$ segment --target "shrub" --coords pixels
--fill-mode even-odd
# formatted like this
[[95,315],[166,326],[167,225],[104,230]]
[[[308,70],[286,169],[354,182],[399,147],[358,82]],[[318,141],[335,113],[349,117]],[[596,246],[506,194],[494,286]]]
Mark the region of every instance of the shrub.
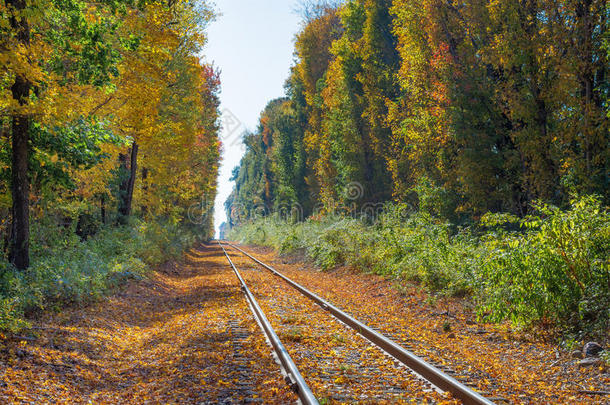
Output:
[[449,225],[435,219],[427,214],[414,214],[405,206],[388,205],[379,220],[373,224],[369,224],[366,219],[343,218],[336,216],[327,216],[316,220],[310,219],[302,223],[290,225],[276,218],[271,217],[244,224],[230,233],[229,237],[248,243],[255,243],[272,247],[282,253],[290,253],[296,251],[303,251],[325,271],[340,265],[348,264],[362,270],[421,282],[432,290],[450,294],[463,294],[468,288],[465,275],[459,270],[465,256],[469,255],[475,244],[463,235],[452,236]]
[[485,242],[487,258],[482,263],[479,279],[481,310],[489,312],[489,318],[495,320],[510,319],[521,325],[540,323],[557,325],[562,328],[572,328],[585,333],[597,330],[607,330],[610,325],[610,251],[610,215],[597,198],[587,197],[572,201],[571,209],[565,211],[546,205],[538,206],[539,215],[526,218],[520,223],[526,232],[497,233],[487,235]]
[[57,309],[68,304],[82,304],[96,300],[128,280],[141,278],[147,273],[152,265],[176,258],[190,245],[195,241],[195,234],[170,221],[147,222],[134,221],[131,225],[120,227],[109,227],[101,230],[94,236],[83,242],[73,229],[55,226],[50,223],[35,223],[32,244],[32,265],[26,272],[17,271],[4,260],[0,262],[0,330],[15,332],[26,326],[25,315],[34,311],[49,309]]

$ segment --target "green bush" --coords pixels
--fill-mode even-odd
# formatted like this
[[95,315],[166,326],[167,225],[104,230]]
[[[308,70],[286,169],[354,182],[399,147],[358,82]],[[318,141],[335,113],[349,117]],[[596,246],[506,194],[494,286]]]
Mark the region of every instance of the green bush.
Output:
[[375,224],[368,224],[366,219],[343,218],[335,216],[327,216],[320,219],[310,219],[300,224],[289,224],[273,217],[266,218],[245,224],[233,230],[229,237],[245,243],[254,243],[273,247],[281,253],[303,251],[324,270],[347,264],[363,270],[421,282],[432,290],[450,294],[463,294],[468,288],[465,272],[459,270],[466,257],[473,254],[477,245],[469,239],[466,232],[452,236],[449,224],[436,220],[428,214],[404,214],[408,211],[406,206],[388,205],[384,213]]
[[597,198],[587,197],[572,201],[571,209],[563,211],[555,207],[544,205],[538,207],[539,215],[526,218],[520,222],[525,232],[504,232],[487,234],[484,241],[487,257],[481,263],[478,285],[482,312],[489,312],[489,318],[495,320],[510,319],[519,324],[525,325],[538,323],[555,325],[564,329],[569,328],[586,333],[596,330],[607,330],[610,326],[610,238],[610,215]]
[[75,234],[74,229],[43,223],[33,223],[33,232],[31,266],[27,271],[17,271],[4,260],[0,262],[0,330],[15,332],[27,325],[25,315],[35,311],[50,309],[58,309],[67,304],[82,304],[96,300],[128,280],[142,278],[153,265],[176,258],[196,240],[194,234],[174,223],[168,222],[145,222],[134,221],[131,225],[120,227],[110,227],[103,229],[93,237],[83,241]]

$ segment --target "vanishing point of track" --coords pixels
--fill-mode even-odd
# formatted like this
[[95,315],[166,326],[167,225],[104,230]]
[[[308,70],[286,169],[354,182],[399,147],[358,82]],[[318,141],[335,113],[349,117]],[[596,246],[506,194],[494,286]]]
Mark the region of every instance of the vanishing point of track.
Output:
[[[286,381],[304,404],[319,404],[315,394],[316,387],[324,386],[333,393],[330,399],[340,402],[407,402],[411,400],[419,402],[443,399],[441,393],[448,392],[465,404],[493,404],[493,402],[391,340],[295,282],[240,248],[227,242],[218,242],[237,277],[254,315],[271,345],[286,375]],[[225,245],[240,253],[240,259],[251,260],[266,271],[239,270],[227,251]],[[299,324],[282,335],[283,343],[266,316],[276,319],[276,324]],[[330,345],[336,342],[336,347],[322,353],[311,344],[330,338]],[[273,297],[267,304],[267,316],[256,299],[254,294]],[[290,294],[283,288],[286,284],[302,294]],[[279,285],[272,281],[278,278],[284,281]],[[256,290],[252,293],[246,282]],[[296,364],[303,370],[304,378]],[[288,352],[296,358],[296,363]]]

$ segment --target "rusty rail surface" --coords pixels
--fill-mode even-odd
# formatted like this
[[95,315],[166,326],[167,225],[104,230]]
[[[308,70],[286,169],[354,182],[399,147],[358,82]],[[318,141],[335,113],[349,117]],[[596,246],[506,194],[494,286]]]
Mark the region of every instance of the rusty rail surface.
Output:
[[305,296],[318,304],[322,308],[353,329],[359,334],[411,369],[440,389],[451,393],[454,397],[460,399],[465,405],[495,405],[492,401],[486,398],[399,345],[346,313],[340,309],[279,272],[271,266],[264,263],[240,248],[228,242],[223,243],[238,251],[286,282]]
[[259,305],[247,286],[244,280],[232,261],[225,249],[223,245],[219,242],[219,244],[228,260],[241,285],[241,288],[250,304],[254,314],[262,328],[265,334],[271,343],[283,367],[287,374],[287,381],[290,386],[296,393],[301,401],[305,405],[319,405],[318,401],[305,381],[285,348],[261,309]]

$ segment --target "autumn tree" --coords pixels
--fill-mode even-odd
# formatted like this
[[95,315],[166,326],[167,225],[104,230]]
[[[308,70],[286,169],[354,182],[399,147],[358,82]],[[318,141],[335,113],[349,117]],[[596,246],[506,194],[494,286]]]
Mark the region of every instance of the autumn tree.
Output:
[[117,179],[117,222],[124,224],[135,210],[147,216],[185,217],[190,206],[201,204],[201,200],[212,199],[216,189],[215,181],[218,165],[219,144],[217,134],[219,78],[215,69],[199,60],[198,56],[205,43],[204,29],[214,16],[206,4],[177,1],[169,5],[164,2],[149,2],[143,10],[131,10],[120,29],[127,37],[131,31],[141,33],[137,38],[131,38],[130,46],[123,48],[116,89],[95,108],[95,114],[109,118],[113,130],[127,140],[127,146],[115,151],[118,167],[115,171]]
[[[24,108],[28,103],[32,86],[31,80],[27,75],[26,66],[19,66],[19,70],[14,75],[14,81],[11,87],[12,99],[19,105],[14,107],[15,111],[11,113],[12,125],[11,131],[12,147],[12,184],[11,189],[13,202],[10,250],[10,260],[18,269],[26,269],[29,265],[29,188],[28,171],[30,118]],[[15,42],[15,48],[25,51],[30,46],[31,36],[29,21],[25,18],[26,2],[22,0],[6,2],[9,15],[10,27],[14,34],[13,38],[7,38],[8,42]]]
[[[19,270],[29,267],[29,203],[30,183],[29,162],[32,158],[30,136],[35,121],[51,129],[50,120],[56,117],[51,106],[59,101],[67,89],[74,91],[75,87],[92,85],[98,88],[107,85],[116,74],[117,44],[111,37],[116,26],[120,3],[109,1],[90,5],[78,2],[58,2],[32,3],[18,0],[6,2],[1,16],[7,23],[1,30],[3,71],[12,98],[2,103],[11,118],[11,158],[12,222],[10,241],[10,260]],[[89,18],[96,13],[103,18]]]
[[[600,82],[584,80],[576,67],[584,71],[595,71],[595,77],[604,77],[604,56],[600,49],[600,37],[604,24],[603,7],[592,2],[583,9],[569,3],[559,5],[546,2],[472,2],[458,6],[448,2],[432,1],[421,3],[396,0],[393,11],[396,16],[395,31],[398,37],[402,63],[400,78],[403,90],[400,100],[392,109],[395,137],[392,162],[396,190],[403,195],[417,177],[426,175],[440,185],[457,193],[462,211],[478,213],[505,210],[524,215],[536,199],[566,201],[566,185],[578,184],[581,190],[595,191],[591,185],[596,173],[604,172],[604,147],[600,147],[607,123],[598,104],[589,101],[588,114],[583,107],[587,88],[600,89]],[[591,42],[594,52],[584,56],[575,42],[566,42],[570,32],[581,32],[584,43]],[[586,178],[580,177],[589,160],[585,150],[596,150],[598,166]],[[583,13],[592,18],[588,32],[577,16]],[[588,125],[590,136],[584,137],[583,124],[593,122],[594,130]],[[595,138],[597,147],[583,147]],[[594,183],[600,188],[604,182],[598,177]],[[416,177],[400,185],[410,174]]]
[[396,17],[394,30],[399,40],[398,50],[401,56],[400,82],[402,90],[400,96],[392,106],[390,116],[393,129],[393,143],[390,166],[393,174],[395,196],[406,199],[419,178],[426,177],[438,185],[452,191],[460,210],[477,213],[502,209],[513,209],[518,203],[514,202],[511,184],[515,184],[513,144],[508,135],[509,122],[494,99],[498,72],[489,64],[481,63],[480,51],[489,41],[488,25],[489,15],[483,3],[470,3],[459,9],[440,1],[424,2],[424,7],[412,1],[395,1],[393,12]]

